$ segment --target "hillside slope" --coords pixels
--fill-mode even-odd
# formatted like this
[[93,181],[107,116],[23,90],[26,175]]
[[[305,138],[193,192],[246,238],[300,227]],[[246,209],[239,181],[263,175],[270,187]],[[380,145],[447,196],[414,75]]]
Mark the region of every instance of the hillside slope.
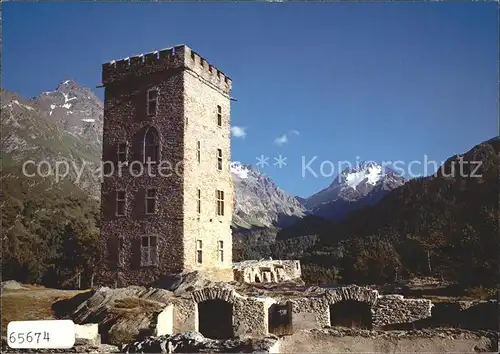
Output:
[[[329,267],[333,265],[340,267],[345,281],[362,279],[367,282],[387,281],[403,275],[420,274],[438,275],[463,282],[491,285],[498,281],[498,259],[499,243],[498,232],[499,162],[500,140],[495,138],[478,145],[464,154],[449,158],[436,175],[411,180],[401,187],[392,191],[376,205],[356,211],[335,227],[321,232],[321,242],[312,249],[308,257],[309,261]],[[456,171],[452,175],[453,165]],[[459,171],[461,165],[463,173]]]

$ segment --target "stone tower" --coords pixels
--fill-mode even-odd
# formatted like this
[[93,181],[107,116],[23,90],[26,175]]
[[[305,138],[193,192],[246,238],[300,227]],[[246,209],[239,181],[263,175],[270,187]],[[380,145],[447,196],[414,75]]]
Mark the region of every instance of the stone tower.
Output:
[[102,85],[105,89],[103,151],[104,174],[101,196],[101,230],[100,245],[103,252],[97,283],[122,286],[148,284],[173,273],[201,270],[209,277],[221,280],[232,280],[232,237],[230,228],[233,209],[233,185],[230,169],[230,101],[231,79],[184,44],[176,47],[102,64]]

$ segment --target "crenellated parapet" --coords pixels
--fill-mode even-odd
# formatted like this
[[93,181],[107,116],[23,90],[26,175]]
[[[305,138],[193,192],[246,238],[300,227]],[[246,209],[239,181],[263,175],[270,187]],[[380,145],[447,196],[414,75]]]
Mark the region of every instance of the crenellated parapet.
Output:
[[231,79],[201,56],[185,45],[180,45],[173,47],[112,61],[102,64],[102,85],[106,85],[136,77],[141,77],[146,75],[174,70],[186,70],[195,75],[208,84],[216,87],[226,93],[229,93],[231,89]]
[[216,86],[225,92],[230,93],[232,80],[226,75],[221,71],[211,64],[204,58],[194,51],[188,47],[184,46],[185,59],[185,63],[186,67],[190,69],[191,72],[199,77],[203,80],[208,83]]

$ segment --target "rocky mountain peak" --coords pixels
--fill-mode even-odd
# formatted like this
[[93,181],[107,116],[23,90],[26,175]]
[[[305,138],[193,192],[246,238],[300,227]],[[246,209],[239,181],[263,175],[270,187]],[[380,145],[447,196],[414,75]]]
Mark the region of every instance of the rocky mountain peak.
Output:
[[388,167],[382,166],[372,161],[359,162],[356,166],[348,166],[339,174],[329,186],[308,198],[301,200],[302,204],[306,207],[308,211],[315,215],[330,219],[336,220],[339,216],[343,216],[347,211],[351,211],[354,201],[357,207],[367,204],[372,204],[378,201],[391,190],[401,186],[407,181],[404,178]]
[[44,92],[36,99],[36,103],[49,120],[53,122],[68,133],[88,139],[92,143],[101,146],[103,122],[103,102],[88,88],[79,85],[73,80],[64,80],[59,83],[56,90]]
[[302,218],[305,214],[305,209],[295,198],[281,189],[267,176],[252,165],[243,164],[239,162],[233,162],[230,166],[235,186],[235,214],[233,219],[236,226],[248,228],[252,226],[263,226],[267,227],[274,226],[280,227],[288,225],[298,219]]
[[341,189],[350,188],[356,190],[360,188],[366,188],[366,186],[374,186],[385,183],[389,181],[397,183],[398,181],[404,183],[404,178],[388,167],[382,166],[372,161],[368,162],[364,161],[353,167],[348,167],[342,171],[339,175],[328,188],[334,188],[340,186]]

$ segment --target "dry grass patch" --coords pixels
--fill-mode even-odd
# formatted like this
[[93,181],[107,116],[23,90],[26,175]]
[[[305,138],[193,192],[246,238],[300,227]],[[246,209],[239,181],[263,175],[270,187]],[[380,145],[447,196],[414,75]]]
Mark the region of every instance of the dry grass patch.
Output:
[[32,286],[28,289],[22,290],[10,290],[2,292],[1,302],[2,336],[6,335],[7,326],[10,321],[29,320],[37,320],[56,319],[52,310],[52,305],[59,300],[70,298],[84,291],[65,291]]
[[159,302],[138,298],[128,297],[130,298],[125,298],[119,299],[114,302],[113,306],[109,311],[118,314],[123,314],[152,313],[160,311],[165,307],[165,304]]

